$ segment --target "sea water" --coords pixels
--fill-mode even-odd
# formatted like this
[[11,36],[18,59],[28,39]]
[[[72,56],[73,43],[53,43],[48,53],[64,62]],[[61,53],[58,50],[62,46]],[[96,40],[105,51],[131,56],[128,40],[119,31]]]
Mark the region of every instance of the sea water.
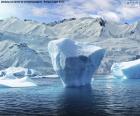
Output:
[[86,87],[74,88],[64,88],[59,78],[54,79],[46,78],[34,79],[34,81],[39,85],[34,87],[20,88],[14,88],[0,87],[0,116],[6,115],[9,116],[32,116],[30,115],[37,116],[126,116],[135,116],[135,115],[139,116],[140,114],[140,79],[131,79],[125,80],[108,78],[104,78],[104,76],[99,77],[101,76],[95,78],[91,86]]

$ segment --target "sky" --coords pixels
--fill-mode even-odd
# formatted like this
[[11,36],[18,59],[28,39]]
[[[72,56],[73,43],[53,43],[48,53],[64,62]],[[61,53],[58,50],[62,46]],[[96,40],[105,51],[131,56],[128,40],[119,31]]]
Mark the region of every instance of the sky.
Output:
[[[116,22],[125,22],[132,23],[138,20],[140,20],[140,0],[65,0],[64,3],[43,3],[35,4],[37,3],[31,4],[19,3],[21,4],[15,3],[16,4],[8,3],[10,4],[2,3],[0,1],[0,19],[7,18],[12,16],[17,17],[23,19],[30,19],[35,20],[41,22],[45,22],[47,23],[56,21],[64,19],[72,18],[91,17],[101,17],[107,20],[110,20]],[[133,2],[130,3],[130,1],[135,1],[135,3]],[[129,5],[128,3],[129,1]]]

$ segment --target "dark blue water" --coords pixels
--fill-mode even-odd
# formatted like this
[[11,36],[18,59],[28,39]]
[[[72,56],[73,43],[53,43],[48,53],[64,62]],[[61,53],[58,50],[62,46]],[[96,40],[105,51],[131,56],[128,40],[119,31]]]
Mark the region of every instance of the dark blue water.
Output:
[[11,116],[32,116],[30,115],[37,116],[135,116],[135,115],[139,116],[140,114],[140,79],[130,79],[125,81],[110,79],[97,78],[94,82],[91,87],[71,88],[63,88],[63,87],[59,79],[35,79],[35,81],[40,85],[36,87],[22,88],[0,88],[0,116],[6,116],[4,115]]

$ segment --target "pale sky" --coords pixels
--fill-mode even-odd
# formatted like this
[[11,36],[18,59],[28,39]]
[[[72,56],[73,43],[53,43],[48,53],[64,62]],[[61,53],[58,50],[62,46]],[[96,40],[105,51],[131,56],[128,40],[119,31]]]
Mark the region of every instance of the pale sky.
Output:
[[140,0],[136,0],[139,1],[134,7],[123,4],[125,3],[123,2],[127,0],[121,0],[121,2],[118,0],[74,0],[67,0],[63,3],[55,3],[47,4],[49,3],[31,4],[10,4],[0,3],[0,19],[7,18],[12,16],[17,17],[23,19],[29,19],[36,20],[42,22],[52,22],[56,20],[60,20],[70,18],[76,17],[74,18],[87,17],[101,17],[105,19],[110,20],[117,22],[126,22],[130,23],[136,21],[140,19]]

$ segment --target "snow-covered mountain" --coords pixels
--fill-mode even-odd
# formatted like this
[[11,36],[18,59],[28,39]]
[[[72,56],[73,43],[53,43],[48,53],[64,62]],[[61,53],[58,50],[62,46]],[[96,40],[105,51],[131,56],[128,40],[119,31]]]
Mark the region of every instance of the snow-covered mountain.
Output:
[[0,69],[1,69],[13,66],[18,67],[18,66],[27,67],[31,69],[33,68],[34,69],[39,73],[40,71],[45,74],[46,68],[48,65],[47,63],[43,61],[41,57],[40,57],[36,51],[30,48],[24,43],[22,43],[18,44],[9,40],[4,40],[0,42]]
[[102,47],[107,49],[106,55],[97,73],[110,73],[110,68],[113,62],[119,62],[132,60],[140,57],[140,23],[139,21],[132,24],[121,24],[109,21],[104,20],[100,18],[96,18],[86,17],[78,19],[73,18],[47,24],[25,19],[21,20],[15,17],[11,17],[7,19],[1,20],[0,21],[0,69],[2,69],[11,66],[22,66],[31,68],[37,70],[42,74],[52,74],[53,72],[52,66],[50,60],[50,58],[48,54],[47,45],[50,40],[62,38],[72,38],[82,42],[95,44]]

